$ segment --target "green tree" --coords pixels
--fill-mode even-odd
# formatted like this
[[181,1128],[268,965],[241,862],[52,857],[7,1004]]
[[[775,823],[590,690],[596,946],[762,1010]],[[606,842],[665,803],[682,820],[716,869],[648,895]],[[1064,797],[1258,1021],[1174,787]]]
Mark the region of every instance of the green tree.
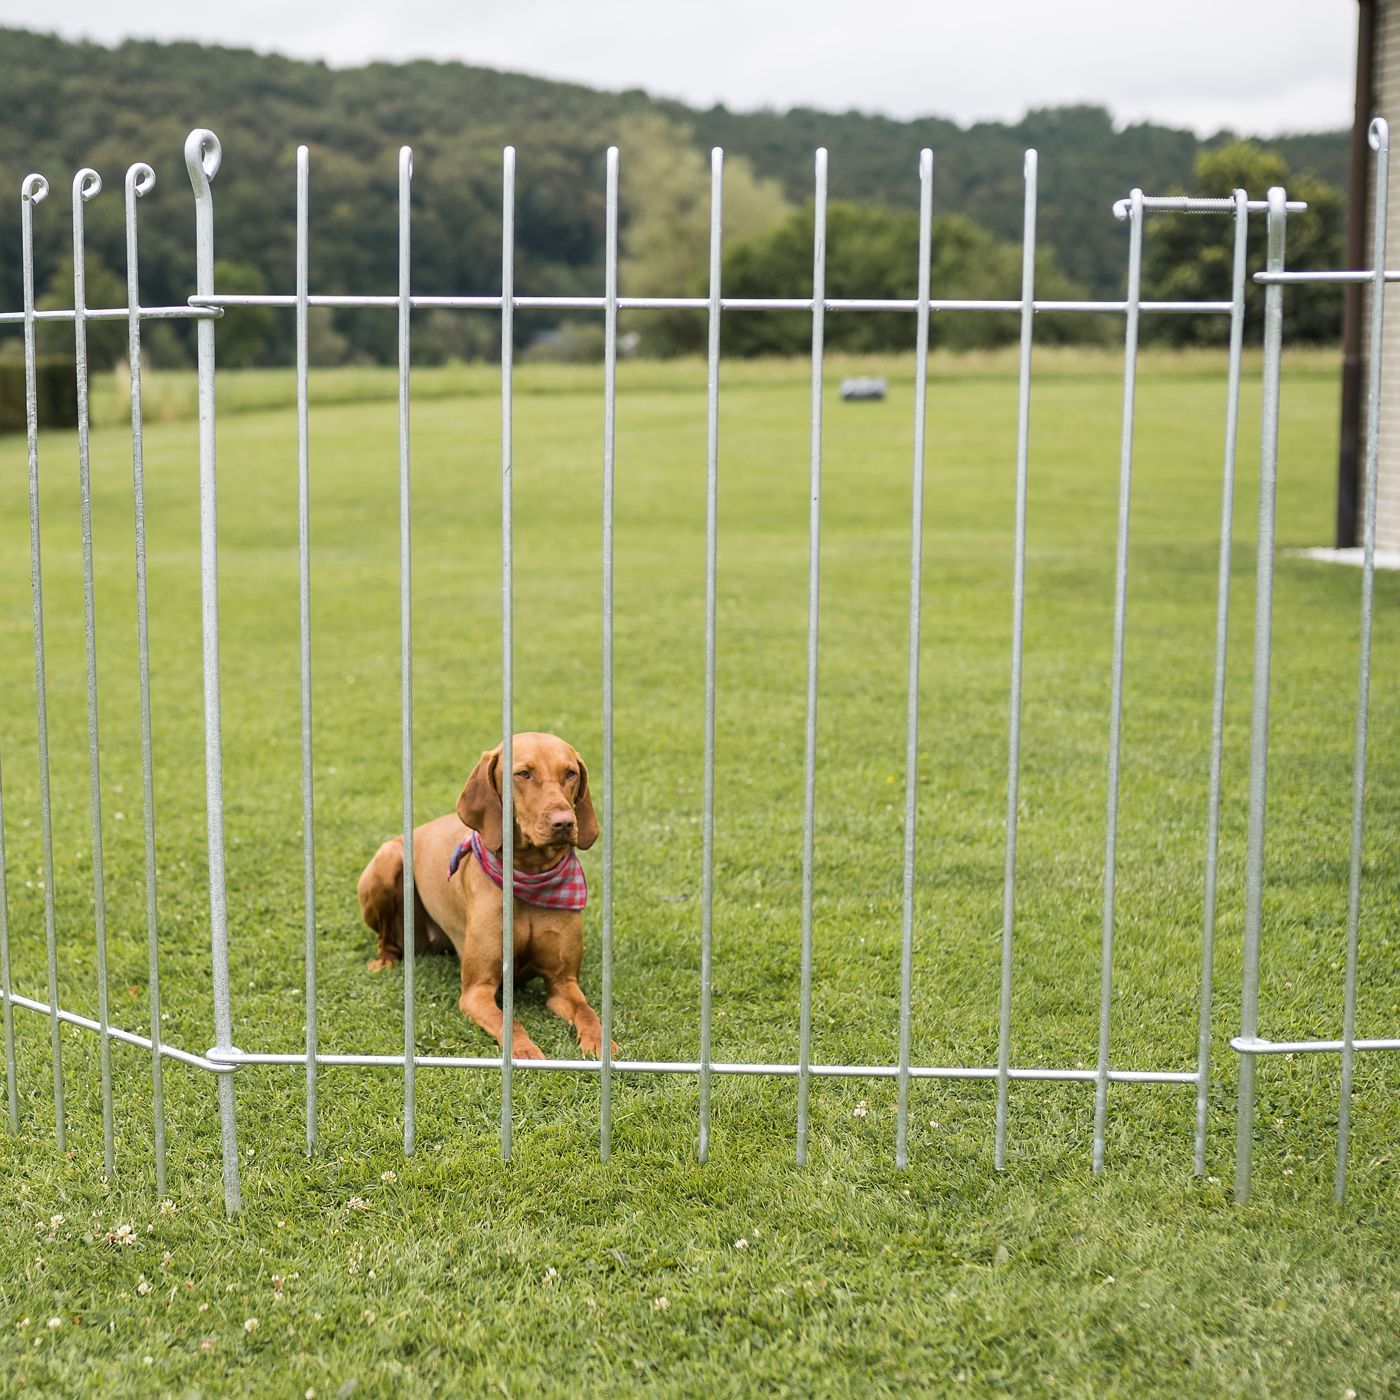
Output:
[[[72,171],[85,165],[101,171],[106,189],[86,207],[88,257],[125,273],[122,175],[134,159],[151,161],[158,181],[139,206],[142,299],[149,305],[181,305],[194,288],[191,194],[180,153],[193,110],[221,136],[225,155],[215,188],[218,253],[230,261],[257,268],[271,291],[294,290],[295,142],[311,149],[311,286],[316,293],[392,293],[397,285],[397,146],[413,146],[413,288],[428,293],[489,294],[498,289],[501,263],[501,149],[517,146],[515,283],[521,294],[596,295],[602,283],[603,151],[611,141],[622,148],[624,244],[637,275],[669,252],[677,259],[651,283],[624,275],[625,290],[704,291],[710,147],[726,149],[729,244],[763,231],[734,223],[748,185],[797,205],[811,197],[813,148],[829,148],[832,197],[883,208],[916,209],[918,151],[934,150],[936,210],[965,215],[996,238],[1020,242],[1023,150],[1040,151],[1038,233],[1066,274],[1101,297],[1122,295],[1125,240],[1109,206],[1136,184],[1155,191],[1192,184],[1195,157],[1232,141],[1143,123],[1120,125],[1101,107],[1034,109],[1017,123],[980,122],[966,128],[933,116],[907,121],[856,112],[695,110],[636,91],[612,92],[447,62],[378,63],[346,69],[243,50],[131,40],[112,48],[6,27],[0,33],[0,187],[15,191],[27,171],[46,173],[51,196],[34,210],[36,287],[45,290],[71,247],[67,188]],[[324,351],[354,361],[392,361],[396,347],[391,310],[340,311]],[[1347,179],[1346,131],[1270,140],[1292,171],[1311,171],[1339,186]],[[280,311],[259,354],[266,362],[291,363],[295,319]],[[21,260],[0,255],[0,307],[21,305]],[[520,311],[516,329],[520,343],[559,318],[553,312]],[[667,313],[639,313],[631,322],[653,342],[667,330]],[[192,326],[174,323],[159,352],[190,352]],[[660,133],[661,154],[650,161],[641,123]],[[691,345],[704,317],[680,318]],[[675,184],[667,211],[647,207]],[[462,353],[439,335],[440,354]]]
[[[1338,189],[1311,175],[1292,176],[1282,156],[1245,140],[1197,156],[1192,194],[1228,198],[1237,189],[1245,189],[1252,199],[1263,199],[1271,186],[1284,187],[1291,199],[1305,200],[1309,208],[1287,218],[1285,258],[1290,271],[1341,268],[1344,254],[1344,198]],[[1230,300],[1232,296],[1234,221],[1231,217],[1181,213],[1155,216],[1146,226],[1143,280],[1144,297],[1154,300]],[[1290,290],[1284,297],[1284,335],[1293,341],[1334,342],[1340,335],[1341,289],[1318,286]],[[1145,328],[1152,340],[1172,344],[1224,344],[1228,339],[1228,318],[1220,315],[1172,315],[1153,317]],[[1249,215],[1246,297],[1246,338],[1255,343],[1261,339],[1265,290],[1252,276],[1266,265],[1267,232],[1264,214]]]
[[[219,362],[228,367],[246,367],[257,363],[272,330],[276,316],[273,308],[261,306],[233,306],[226,309],[217,331],[217,353]],[[249,264],[218,260],[214,266],[214,286],[220,294],[256,295],[266,291],[266,280],[258,268]]]
[[310,308],[308,312],[308,363],[313,366],[333,366],[345,363],[349,353],[349,343],[347,337],[340,333],[335,324],[335,311],[330,308]]
[[[415,363],[430,364],[493,361],[500,357],[500,321],[498,316],[451,309],[437,308],[416,315],[412,333],[412,355]],[[595,316],[593,324],[600,326]]]
[[[627,120],[619,130],[621,201],[626,212],[619,277],[621,293],[631,296],[694,296],[707,294],[711,216],[711,180],[707,161],[695,146],[690,132],[652,114]],[[776,181],[757,178],[750,163],[740,156],[725,160],[723,198],[723,236],[726,244],[743,242],[773,230],[791,210]],[[705,313],[681,310],[636,312],[627,317],[627,328],[640,332],[643,353],[673,354],[699,351],[706,343]]]
[[[125,320],[88,321],[86,329],[87,357],[90,370],[111,369],[127,352],[128,328]],[[89,309],[126,306],[126,282],[90,251],[85,260],[85,304]],[[73,260],[71,255],[58,265],[36,303],[37,310],[72,309],[75,304]],[[75,344],[73,323],[67,322],[40,324],[35,335],[40,354],[73,357]]]
[[[915,213],[834,201],[827,206],[826,295],[835,298],[911,299],[917,294],[919,219]],[[1015,299],[1021,294],[1021,251],[1018,245],[995,238],[964,216],[950,214],[936,217],[931,225],[930,284],[934,298]],[[725,260],[725,295],[740,297],[807,297],[812,290],[813,207],[794,211],[779,229],[734,248]],[[805,353],[810,343],[811,319],[807,312],[737,312],[726,318],[722,342],[727,353],[745,355]],[[825,341],[830,348],[858,352],[911,348],[915,339],[914,317],[904,311],[828,316]],[[1019,322],[1016,313],[952,312],[937,314],[930,324],[930,343],[964,350],[1003,343],[1016,338]],[[1043,341],[1096,338],[1103,334],[1102,319],[1048,313],[1037,318],[1036,334]],[[1081,298],[1085,293],[1063,275],[1048,252],[1040,252],[1036,266],[1036,297],[1066,300]]]
[[191,323],[168,320],[145,321],[142,327],[142,364],[148,368],[191,368],[195,362],[189,331]]

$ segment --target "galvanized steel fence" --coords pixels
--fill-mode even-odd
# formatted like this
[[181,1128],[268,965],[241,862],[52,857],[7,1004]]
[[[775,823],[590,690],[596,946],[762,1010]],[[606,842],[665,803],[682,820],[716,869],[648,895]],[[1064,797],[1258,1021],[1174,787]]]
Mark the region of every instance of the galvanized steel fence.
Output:
[[[0,789],[0,1002],[3,1003],[9,1121],[19,1127],[13,1007],[37,1012],[49,1019],[56,1133],[60,1151],[66,1143],[61,1025],[95,1031],[100,1043],[105,1170],[115,1170],[111,1043],[118,1041],[150,1052],[157,1192],[167,1186],[162,1066],[166,1058],[212,1073],[217,1081],[225,1198],[230,1212],[240,1209],[235,1073],[244,1064],[280,1065],[302,1070],[309,1153],[317,1142],[317,1069],[324,1065],[391,1066],[403,1070],[404,1152],[414,1152],[417,1067],[491,1070],[500,1073],[500,1152],[512,1155],[512,1082],[516,1068],[597,1074],[600,1082],[599,1155],[611,1154],[612,1082],[615,1072],[693,1075],[699,1078],[699,1159],[709,1157],[712,1078],[720,1074],[796,1077],[796,1160],[806,1162],[811,1079],[825,1077],[895,1078],[897,1085],[896,1161],[907,1165],[909,1087],[917,1079],[993,1081],[996,1086],[994,1166],[1005,1167],[1009,1086],[1014,1081],[1085,1081],[1095,1086],[1093,1170],[1102,1171],[1110,1083],[1181,1084],[1195,1087],[1195,1172],[1206,1170],[1228,616],[1250,214],[1265,214],[1268,237],[1236,1197],[1248,1197],[1258,1055],[1323,1051],[1341,1055],[1340,1111],[1335,1190],[1345,1191],[1353,1059],[1358,1050],[1400,1049],[1400,1039],[1360,1040],[1354,1036],[1373,590],[1383,290],[1400,272],[1385,270],[1388,128],[1379,118],[1370,129],[1376,157],[1374,264],[1371,269],[1317,274],[1284,271],[1284,239],[1288,216],[1305,208],[1273,188],[1266,199],[1150,197],[1137,190],[1113,208],[1130,235],[1126,298],[1058,302],[1035,298],[1037,155],[1027,150],[1019,299],[940,299],[930,295],[933,157],[921,152],[919,174],[919,275],[914,299],[829,298],[826,294],[827,153],[816,152],[811,295],[798,298],[726,298],[721,291],[723,152],[711,157],[709,294],[703,297],[622,297],[618,291],[619,151],[606,156],[605,287],[602,296],[518,296],[514,289],[515,156],[507,147],[503,164],[502,292],[498,296],[422,296],[410,284],[412,152],[405,146],[398,160],[398,290],[396,295],[313,295],[308,287],[309,151],[297,148],[296,291],[290,295],[231,295],[215,288],[212,182],[222,161],[219,140],[208,130],[192,131],[184,146],[196,204],[196,291],[185,306],[145,307],[139,301],[137,203],[155,182],[149,165],[134,164],[125,176],[127,307],[91,308],[84,292],[84,208],[102,183],[90,168],[73,179],[73,308],[36,310],[34,292],[33,208],[46,197],[48,182],[31,174],[22,182],[23,310],[0,313],[0,322],[23,322],[27,419],[30,560],[47,978],[47,1001],[12,990],[2,790]],[[511,773],[513,732],[512,367],[517,309],[603,312],[601,1060],[512,1060],[514,908],[503,904],[503,1049],[500,1057],[420,1055],[415,1036],[413,853],[413,652],[411,643],[410,314],[433,307],[497,312],[501,316],[502,772]],[[719,357],[722,314],[767,309],[811,315],[811,435],[799,1052],[795,1063],[716,1062],[712,1056]],[[699,1059],[693,1062],[613,1059],[614,450],[619,310],[702,311],[708,318],[704,786],[702,796]],[[1020,316],[1011,654],[997,1063],[992,1067],[911,1064],[926,394],[931,314],[1013,313]],[[1129,515],[1134,457],[1134,407],[1141,316],[1207,313],[1229,318],[1197,1055],[1194,1069],[1115,1070],[1110,1061]],[[1095,1068],[1018,1068],[1011,1065],[1032,346],[1036,312],[1070,311],[1123,316],[1125,329],[1097,1041]],[[1303,283],[1368,282],[1373,287],[1359,673],[1342,1039],[1273,1042],[1258,1036],[1282,304],[1286,287]],[[814,1064],[811,1057],[825,315],[903,311],[916,323],[902,893],[897,1064]],[[397,312],[402,822],[405,837],[403,1053],[401,1055],[325,1053],[318,1042],[310,635],[308,313],[311,307],[382,307]],[[279,307],[294,310],[295,322],[306,1031],[304,1048],[276,1054],[240,1051],[233,1043],[221,735],[218,522],[216,508],[215,321],[231,306]],[[202,1055],[162,1042],[142,449],[142,323],[170,317],[197,321],[204,736],[215,1045]],[[130,384],[151,1035],[112,1024],[107,964],[90,496],[87,324],[126,320]],[[96,969],[97,1019],[63,1010],[59,991],[41,560],[35,330],[39,321],[72,322],[77,395]],[[1217,301],[1143,301],[1143,230],[1156,210],[1223,215],[1234,220],[1230,299]],[[514,825],[510,782],[502,784],[503,830]],[[503,847],[504,883],[512,882],[513,845]]]

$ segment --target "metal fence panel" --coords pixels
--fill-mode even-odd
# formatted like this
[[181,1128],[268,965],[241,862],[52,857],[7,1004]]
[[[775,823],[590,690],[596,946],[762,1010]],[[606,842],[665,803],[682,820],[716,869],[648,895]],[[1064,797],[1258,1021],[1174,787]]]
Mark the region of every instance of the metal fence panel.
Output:
[[[934,298],[930,284],[934,165],[930,150],[919,156],[919,266],[915,298],[832,298],[826,294],[828,154],[815,153],[812,295],[799,298],[723,297],[723,152],[712,151],[708,288],[706,296],[624,297],[618,292],[619,151],[608,149],[605,170],[604,290],[601,296],[517,296],[514,149],[506,148],[503,181],[500,296],[416,296],[410,286],[412,150],[402,148],[398,164],[398,292],[394,295],[314,295],[309,287],[310,153],[297,148],[294,295],[220,294],[214,285],[212,184],[222,149],[209,130],[191,132],[185,158],[196,201],[196,290],[186,306],[145,308],[139,301],[136,201],[153,186],[154,171],[134,164],[125,179],[127,307],[90,309],[85,302],[84,205],[101,190],[89,169],[73,179],[74,308],[39,312],[34,305],[33,209],[46,197],[48,182],[27,176],[21,191],[23,309],[0,313],[0,322],[23,323],[27,415],[29,529],[47,1001],[15,993],[0,789],[0,1003],[3,1003],[6,1086],[12,1128],[20,1123],[13,1010],[48,1017],[58,1149],[65,1149],[64,1024],[95,1033],[100,1045],[104,1172],[116,1171],[111,1042],[145,1049],[151,1057],[156,1190],[166,1191],[165,1059],[216,1075],[226,1208],[240,1208],[235,1071],[246,1064],[297,1068],[305,1077],[306,1152],[318,1146],[318,1069],[325,1065],[400,1068],[404,1076],[404,1153],[415,1151],[418,1068],[499,1072],[501,1153],[509,1161],[513,1147],[513,1075],[518,1068],[599,1076],[599,1156],[613,1152],[613,1089],[617,1073],[697,1076],[702,1163],[711,1153],[714,1076],[762,1076],[796,1080],[796,1160],[808,1158],[811,1080],[823,1078],[894,1079],[897,1096],[895,1161],[907,1166],[910,1088],[916,1080],[987,1081],[996,1086],[993,1165],[1006,1166],[1011,1085],[1059,1082],[1094,1084],[1093,1170],[1102,1171],[1110,1084],[1190,1084],[1195,1090],[1194,1170],[1206,1171],[1231,558],[1250,213],[1268,212],[1268,264],[1235,1194],[1245,1200],[1250,1188],[1257,1056],[1308,1050],[1342,1057],[1336,1190],[1346,1186],[1354,1053],[1400,1047],[1400,1041],[1355,1037],[1373,596],[1381,289],[1400,272],[1386,270],[1385,184],[1389,133],[1383,120],[1372,126],[1378,156],[1374,268],[1362,272],[1290,273],[1283,269],[1287,216],[1305,207],[1271,189],[1267,201],[1146,195],[1136,189],[1114,211],[1129,223],[1126,296],[1096,301],[1038,300],[1035,295],[1037,158],[1027,151],[1024,166],[1021,290],[1017,300]],[[602,1053],[598,1061],[514,1058],[514,904],[505,900],[503,916],[500,1056],[423,1055],[416,1048],[410,329],[415,309],[494,311],[501,318],[501,794],[503,831],[513,831],[514,520],[513,368],[516,310],[596,311],[603,315],[604,377],[602,462]],[[1137,354],[1143,315],[1192,313],[1229,316],[1196,1068],[1114,1069],[1110,1033]],[[1259,1037],[1282,305],[1286,287],[1300,283],[1366,281],[1372,285],[1371,432],[1368,457],[1342,1039],[1278,1042]],[[707,322],[703,789],[698,1060],[620,1060],[613,1055],[615,467],[619,311],[650,308],[704,312]],[[1011,1062],[1034,317],[1042,310],[1124,316],[1124,353],[1101,938],[1095,1068],[1019,1068]],[[922,1065],[912,1062],[911,1013],[915,989],[918,744],[929,338],[931,315],[1013,313],[1019,317],[1009,721],[995,1066]],[[810,453],[798,1056],[794,1063],[715,1061],[713,1052],[720,356],[724,314],[777,309],[811,316]],[[824,383],[827,313],[909,312],[915,318],[897,1058],[894,1064],[815,1064],[812,1057]],[[323,1052],[318,1038],[313,737],[308,316],[312,307],[377,307],[397,313],[400,739],[404,831],[403,1050],[401,1055]],[[233,305],[290,308],[295,315],[305,1046],[297,1051],[244,1052],[233,1044],[220,700],[214,321]],[[162,1042],[143,455],[142,322],[180,317],[196,320],[199,390],[200,601],[214,1046],[201,1055]],[[103,869],[88,393],[87,324],[109,318],[127,322],[134,509],[150,1033],[147,1037],[110,1024]],[[41,319],[73,322],[79,410],[78,445],[98,1017],[65,1010],[59,990],[39,504],[35,329]],[[1146,217],[1154,211],[1228,215],[1234,221],[1231,297],[1227,302],[1142,300],[1142,251]],[[502,847],[504,883],[513,883],[513,845]]]

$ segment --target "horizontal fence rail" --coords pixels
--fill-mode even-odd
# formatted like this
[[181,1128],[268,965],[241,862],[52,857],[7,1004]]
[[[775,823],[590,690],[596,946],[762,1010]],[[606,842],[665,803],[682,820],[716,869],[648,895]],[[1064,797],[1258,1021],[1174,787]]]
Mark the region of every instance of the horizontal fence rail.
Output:
[[[521,310],[606,311],[607,297],[509,295],[456,297],[434,296],[409,297],[411,309],[501,310],[505,305]],[[769,311],[906,312],[919,313],[924,304],[917,299],[887,299],[823,298],[720,298],[720,311]],[[210,315],[231,307],[250,306],[292,308],[298,303],[295,296],[260,294],[215,294],[192,296],[185,313]],[[694,297],[617,297],[616,304],[619,310],[710,310],[710,299]],[[1030,304],[1035,312],[1123,313],[1129,310],[1129,301],[1109,300],[1035,300]],[[927,310],[1020,313],[1025,303],[1021,300],[971,299],[929,299]],[[1134,304],[1139,312],[1191,314],[1231,312],[1232,301],[1143,301]],[[359,308],[399,308],[400,298],[385,296],[311,296],[307,303],[314,307]],[[73,312],[55,313],[53,317],[71,319]],[[125,310],[110,313],[125,316]]]
[[[311,155],[296,149],[295,292],[267,295],[221,293],[215,286],[213,184],[223,157],[218,137],[192,131],[184,146],[196,206],[196,288],[185,306],[139,304],[137,202],[155,183],[155,171],[134,164],[126,178],[127,306],[90,309],[85,303],[84,208],[102,189],[93,171],[78,172],[72,208],[74,307],[39,311],[34,302],[33,209],[47,196],[47,181],[31,174],[21,188],[23,309],[0,312],[0,324],[22,325],[25,365],[32,618],[47,990],[43,1000],[18,994],[13,986],[0,788],[0,1001],[3,1001],[6,1083],[12,1128],[19,1124],[12,1011],[22,1009],[48,1018],[57,1143],[66,1148],[65,1083],[60,1029],[63,1024],[97,1034],[100,1045],[104,1172],[115,1172],[112,1042],[150,1052],[157,1191],[167,1183],[163,1068],[167,1060],[216,1074],[225,1206],[241,1208],[236,1072],[247,1065],[292,1068],[305,1076],[305,1139],[308,1154],[318,1149],[318,1070],[324,1066],[391,1068],[403,1074],[403,1146],[412,1155],[416,1143],[416,1072],[421,1067],[499,1073],[501,1157],[509,1160],[513,1143],[516,1070],[598,1075],[600,1157],[611,1155],[616,1074],[692,1075],[698,1079],[698,1159],[710,1153],[714,1076],[772,1076],[797,1081],[794,1139],[798,1163],[807,1159],[812,1079],[894,1079],[897,1090],[895,1161],[908,1165],[909,1094],[913,1081],[988,1081],[996,1086],[993,1166],[1005,1168],[1011,1083],[1086,1083],[1094,1086],[1092,1170],[1104,1170],[1111,1085],[1187,1085],[1195,1090],[1194,1172],[1204,1175],[1207,1161],[1227,657],[1242,350],[1250,215],[1265,214],[1269,267],[1254,279],[1267,289],[1241,1033],[1229,1041],[1238,1054],[1236,1197],[1249,1194],[1257,1056],[1297,1052],[1339,1053],[1342,1060],[1336,1192],[1345,1182],[1354,1053],[1400,1049],[1400,1041],[1355,1036],[1358,946],[1374,569],[1382,291],[1400,272],[1385,269],[1388,130],[1379,119],[1370,133],[1376,154],[1375,268],[1367,271],[1289,272],[1283,266],[1288,215],[1307,208],[1276,188],[1265,199],[1153,196],[1136,189],[1111,212],[1128,225],[1128,269],[1123,299],[1055,300],[1036,297],[1038,164],[1028,150],[1023,169],[1021,296],[1013,299],[944,298],[929,284],[935,165],[930,150],[918,158],[919,265],[914,298],[839,298],[826,295],[827,152],[815,153],[811,295],[781,299],[723,295],[723,152],[711,153],[709,268],[706,296],[626,297],[618,289],[619,153],[606,152],[604,290],[601,296],[534,296],[515,292],[515,151],[503,152],[501,294],[457,297],[415,294],[410,284],[413,153],[399,151],[396,295],[320,295],[310,290]],[[481,311],[500,317],[501,349],[501,713],[503,831],[511,831],[514,724],[513,321],[518,310],[599,311],[604,334],[601,642],[601,1049],[599,1060],[516,1059],[512,1048],[514,1002],[514,902],[503,900],[500,1056],[422,1055],[415,1022],[411,361],[412,312],[441,309]],[[1338,1040],[1264,1040],[1258,1033],[1280,370],[1284,290],[1299,285],[1360,281],[1372,286],[1369,437],[1343,1036]],[[811,318],[807,619],[798,1056],[794,1063],[716,1060],[712,1044],[719,487],[719,365],[723,316],[751,311],[800,311]],[[697,310],[707,320],[703,787],[697,1060],[618,1059],[614,1053],[614,516],[619,311]],[[928,357],[931,317],[986,312],[1019,317],[1008,739],[996,1064],[946,1067],[912,1062]],[[1229,317],[1210,740],[1203,857],[1202,940],[1195,1068],[1114,1068],[1111,1014],[1114,1000],[1115,903],[1140,318],[1147,314]],[[1018,810],[1020,789],[1032,364],[1037,313],[1120,315],[1124,326],[1097,1035],[1094,1067],[1034,1068],[1014,1065]],[[895,1063],[823,1064],[812,1059],[826,313],[911,312],[915,323],[898,1011]],[[401,811],[405,831],[402,1054],[326,1052],[319,1044],[315,880],[308,313],[311,308],[392,308],[397,316]],[[306,1043],[294,1052],[245,1051],[234,1044],[224,826],[215,394],[216,324],[227,308],[280,308],[295,314],[297,537]],[[214,1045],[201,1055],[162,1041],[142,426],[142,324],[172,318],[197,323],[203,727]],[[112,1025],[107,964],[85,328],[89,323],[125,319],[129,364],[150,1022],[148,1037]],[[55,875],[39,503],[35,327],[44,321],[73,324],[77,392],[97,1015],[95,1019],[62,1009],[53,887]],[[1141,296],[1144,230],[1155,213],[1229,217],[1234,224],[1229,300],[1152,301]],[[513,844],[503,843],[504,885],[513,881]]]

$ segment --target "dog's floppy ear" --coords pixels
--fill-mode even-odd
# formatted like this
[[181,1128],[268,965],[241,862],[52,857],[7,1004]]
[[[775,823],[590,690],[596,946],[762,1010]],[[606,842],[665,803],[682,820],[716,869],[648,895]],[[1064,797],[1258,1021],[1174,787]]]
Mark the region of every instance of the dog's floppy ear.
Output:
[[600,834],[600,828],[590,793],[587,767],[581,758],[576,755],[579,772],[579,786],[574,805],[577,828],[576,843],[579,848],[588,849],[596,842]]
[[503,847],[502,816],[502,804],[499,774],[501,751],[499,746],[483,753],[478,763],[470,774],[457,802],[456,812],[464,824],[479,833],[486,848],[497,852]]

